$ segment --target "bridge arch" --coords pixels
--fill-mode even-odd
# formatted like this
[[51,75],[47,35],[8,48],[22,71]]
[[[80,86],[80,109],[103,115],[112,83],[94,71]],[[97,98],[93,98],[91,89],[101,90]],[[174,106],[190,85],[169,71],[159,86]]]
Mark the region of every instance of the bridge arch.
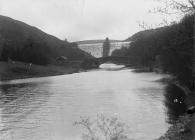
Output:
[[86,69],[88,69],[99,68],[99,67],[101,64],[110,62],[111,63],[117,64],[130,65],[132,61],[132,58],[130,57],[121,57],[107,56],[109,57],[104,57],[89,59],[84,60],[81,64],[81,68]]

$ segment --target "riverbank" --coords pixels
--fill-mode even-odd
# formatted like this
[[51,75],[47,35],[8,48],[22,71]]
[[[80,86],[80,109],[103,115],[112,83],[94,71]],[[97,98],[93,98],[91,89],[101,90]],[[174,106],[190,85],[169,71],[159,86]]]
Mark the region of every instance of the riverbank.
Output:
[[37,77],[53,76],[57,75],[61,75],[74,73],[79,71],[79,66],[74,64],[75,65],[66,66],[48,65],[45,66],[37,65],[32,64],[32,65],[20,62],[9,63],[7,62],[0,62],[0,81],[11,80],[17,79],[21,79]]
[[195,116],[192,116],[187,115],[180,117],[180,119],[179,120],[175,122],[175,124],[171,126],[165,134],[158,139],[156,140],[194,140],[195,119]]
[[[190,116],[187,114],[183,115],[185,116],[180,116],[178,120],[172,124],[170,128],[168,129],[164,135],[157,139],[155,140],[195,140],[195,114],[194,116]],[[185,93],[186,97],[185,104],[186,102],[187,107],[189,107],[195,105],[195,95],[192,94],[192,91],[191,91],[187,88],[179,83],[175,78],[171,76],[168,76],[164,78],[157,81],[155,82],[160,82],[166,84],[170,83],[175,85]],[[150,72],[163,73],[162,70],[158,69],[151,69],[148,67],[132,67],[136,70],[133,71],[137,73]]]
[[[173,122],[173,123],[163,136],[162,136],[156,140],[195,140],[195,115],[193,116],[190,115],[185,113],[184,115],[179,117],[177,121]],[[166,79],[166,78],[159,81],[160,82],[167,83],[171,83],[178,87],[180,89],[184,92],[185,92],[186,97],[185,101],[184,101],[188,108],[189,107],[195,105],[195,97],[190,90],[183,86],[178,83],[180,82],[175,81],[174,78],[170,78]]]

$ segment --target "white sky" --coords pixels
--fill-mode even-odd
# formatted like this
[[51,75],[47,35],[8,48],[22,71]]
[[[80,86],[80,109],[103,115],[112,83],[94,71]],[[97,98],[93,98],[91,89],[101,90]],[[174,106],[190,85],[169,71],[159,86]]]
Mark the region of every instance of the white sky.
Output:
[[89,39],[103,39],[106,37],[113,39],[125,39],[142,29],[137,22],[140,21],[144,21],[147,23],[157,24],[161,22],[163,17],[156,14],[152,14],[148,13],[148,10],[152,9],[160,4],[154,0],[0,0],[0,14],[6,16],[19,20],[36,27],[40,29],[61,39],[67,38],[69,41],[73,41]]

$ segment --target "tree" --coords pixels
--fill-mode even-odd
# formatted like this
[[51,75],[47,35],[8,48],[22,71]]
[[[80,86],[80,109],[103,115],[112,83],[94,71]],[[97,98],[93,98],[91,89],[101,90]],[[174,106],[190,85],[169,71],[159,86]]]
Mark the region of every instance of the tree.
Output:
[[166,14],[191,14],[195,12],[195,0],[178,0],[180,1],[176,0],[178,1],[174,0],[157,0],[163,4],[163,6],[162,7],[158,7],[153,10],[153,12],[158,12]]
[[195,23],[194,21],[195,15],[186,15],[181,21],[172,25],[159,28],[155,29],[142,31],[134,35],[127,40],[133,42],[130,47],[125,50],[124,49],[116,50],[111,55],[120,56],[127,56],[133,58],[133,62],[135,66],[153,68],[156,70],[161,70],[162,72],[166,72],[172,75],[183,85],[192,90],[192,69],[193,43],[193,31]]
[[[157,1],[162,4],[159,6],[151,10],[149,10],[149,13],[158,13],[168,15],[173,15],[173,14],[178,16],[185,16],[187,14],[194,14],[195,12],[195,0],[155,0],[153,1]],[[143,29],[146,30],[153,29],[159,27],[172,25],[178,22],[174,21],[176,20],[171,20],[169,21],[165,18],[163,18],[161,22],[158,24],[149,24],[143,21],[137,21],[138,25]]]
[[3,39],[0,34],[0,62],[2,59],[2,52],[4,40]]
[[2,44],[1,57],[1,59],[4,61],[8,61],[11,57],[12,59],[12,57],[14,54],[15,48],[14,47],[8,39],[6,42],[5,40]]
[[124,123],[120,122],[116,117],[107,117],[103,115],[98,115],[96,119],[95,120],[88,118],[81,118],[81,120],[74,123],[75,126],[79,125],[80,126],[81,126],[87,130],[85,134],[84,132],[82,135],[82,139],[85,140],[130,140],[128,132],[129,132],[129,130],[128,126]]
[[[182,0],[184,1],[168,0],[164,1],[162,0],[158,0],[163,3],[164,3],[164,6],[163,7],[159,7],[154,10],[154,11],[167,14],[175,14],[175,13],[177,14],[188,15],[186,14],[190,15],[194,15],[195,13],[195,0]],[[195,45],[194,43],[193,47],[193,51],[192,64],[192,76],[193,92],[195,95]],[[195,27],[193,25],[193,34],[191,38],[187,38],[184,42],[189,40],[191,39],[195,43]],[[195,20],[195,18],[194,20],[193,23]]]
[[105,57],[109,56],[110,48],[110,42],[108,37],[107,37],[104,42],[103,45],[103,52],[102,53],[103,57]]

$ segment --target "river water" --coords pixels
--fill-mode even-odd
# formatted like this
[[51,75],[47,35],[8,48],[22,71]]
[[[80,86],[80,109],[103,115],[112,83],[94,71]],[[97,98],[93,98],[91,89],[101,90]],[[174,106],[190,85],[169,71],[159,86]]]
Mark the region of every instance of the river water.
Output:
[[81,116],[85,116],[95,118],[98,114],[102,114],[108,117],[116,116],[119,120],[128,124],[129,128],[130,137],[135,140],[151,140],[159,137],[167,131],[169,125],[166,121],[167,117],[165,107],[163,103],[164,99],[164,91],[165,85],[155,81],[165,77],[163,75],[152,73],[135,73],[130,69],[118,69],[108,70],[103,67],[101,69],[92,71],[59,76],[40,78],[34,78],[22,80],[15,80],[0,83],[0,140],[80,140],[84,130],[80,127],[72,126],[74,122],[79,120]]

